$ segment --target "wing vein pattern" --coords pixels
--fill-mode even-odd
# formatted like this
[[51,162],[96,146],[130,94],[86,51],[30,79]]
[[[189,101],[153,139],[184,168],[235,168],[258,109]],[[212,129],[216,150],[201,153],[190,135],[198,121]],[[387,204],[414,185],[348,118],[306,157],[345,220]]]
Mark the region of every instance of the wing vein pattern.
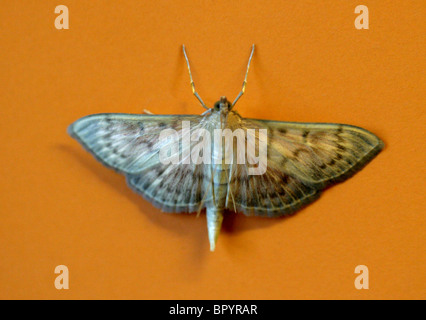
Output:
[[[383,142],[373,134],[361,128],[348,125],[323,123],[303,123],[272,121],[242,118],[237,112],[231,111],[224,122],[214,114],[199,115],[160,115],[100,114],[87,116],[77,121],[69,127],[69,133],[75,138],[104,165],[124,174],[130,187],[164,211],[171,212],[194,212],[207,206],[241,212],[247,215],[254,215],[276,217],[294,212],[303,206],[317,199],[323,189],[330,185],[347,179],[364,166],[383,148]],[[250,164],[241,164],[237,162],[237,139],[232,140],[233,154],[230,163],[225,163],[223,158],[215,165],[214,129],[241,129],[244,134],[245,156],[247,160],[249,146],[259,151],[260,129],[266,129],[267,153],[267,170],[261,175],[249,175]],[[161,148],[170,147],[169,142],[160,141],[159,136],[163,129],[174,129],[179,136],[178,162],[165,164],[160,161],[159,154]],[[200,161],[205,155],[196,150],[201,138],[207,138],[197,129],[204,129],[212,139],[210,163],[206,164]],[[183,124],[184,120],[190,122],[190,129],[185,131]],[[189,142],[189,150],[181,146],[184,140]],[[247,139],[253,133],[247,129],[254,129],[254,139]]]

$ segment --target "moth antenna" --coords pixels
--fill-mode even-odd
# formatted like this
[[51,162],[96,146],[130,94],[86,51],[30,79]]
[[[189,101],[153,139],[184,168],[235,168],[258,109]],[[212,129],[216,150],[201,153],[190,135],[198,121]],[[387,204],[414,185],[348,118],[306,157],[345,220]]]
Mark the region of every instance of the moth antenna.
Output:
[[185,46],[186,45],[182,45],[183,53],[187,63],[187,66],[190,78],[190,82],[193,94],[194,94],[201,104],[205,109],[209,110],[209,108],[205,105],[203,101],[197,92],[196,93],[194,82],[192,78],[192,75],[190,67],[189,60],[186,53]]
[[255,46],[253,43],[251,53],[249,59],[246,72],[244,81],[243,82],[242,89],[232,104],[231,109],[232,109],[242,95],[244,94],[246,85],[247,84],[247,80],[250,64],[254,53],[255,47]]

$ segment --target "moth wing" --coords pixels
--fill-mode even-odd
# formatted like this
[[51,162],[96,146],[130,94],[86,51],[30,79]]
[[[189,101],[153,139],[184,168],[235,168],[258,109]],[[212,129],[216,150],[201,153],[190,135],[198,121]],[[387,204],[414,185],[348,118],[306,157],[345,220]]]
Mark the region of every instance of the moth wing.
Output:
[[248,215],[254,215],[272,217],[276,217],[293,213],[305,205],[317,199],[320,194],[320,190],[306,184],[294,177],[292,177],[280,170],[275,170],[268,167],[265,173],[261,175],[249,175],[247,166],[239,164],[233,164],[231,170],[230,181],[228,187],[227,208]]
[[331,184],[344,181],[360,170],[383,149],[384,144],[376,135],[362,128],[350,125],[323,123],[302,123],[267,121],[260,121],[267,126],[270,136],[271,145],[268,151],[272,165],[280,164],[288,175],[296,177],[307,184],[321,189]]
[[[331,184],[343,181],[361,169],[380,152],[384,145],[379,138],[367,130],[349,125],[322,123],[302,123],[271,121],[250,119],[244,119],[241,126],[246,129],[267,129],[267,165],[266,172],[262,175],[249,175],[246,168],[241,165],[232,165],[229,188],[228,207],[233,208],[232,197],[237,208],[247,214],[253,213],[260,215],[277,216],[293,212],[316,199],[319,195],[321,190]],[[256,145],[258,149],[258,140],[253,139]]]
[[180,116],[172,115],[99,114],[83,117],[72,124],[68,130],[69,134],[83,145],[97,159],[106,166],[126,175],[127,181],[131,188],[140,193],[151,202],[165,211],[172,212],[191,212],[196,211],[203,201],[208,202],[209,198],[203,200],[205,181],[204,177],[207,170],[204,164],[183,164],[182,148],[178,149],[178,158],[181,162],[164,164],[160,159],[159,153],[164,144],[159,138],[161,132],[165,129],[172,129],[177,132],[179,139],[177,143],[181,145],[183,121],[190,121],[191,131],[195,128],[203,126],[200,123],[203,117],[194,115],[184,115]]

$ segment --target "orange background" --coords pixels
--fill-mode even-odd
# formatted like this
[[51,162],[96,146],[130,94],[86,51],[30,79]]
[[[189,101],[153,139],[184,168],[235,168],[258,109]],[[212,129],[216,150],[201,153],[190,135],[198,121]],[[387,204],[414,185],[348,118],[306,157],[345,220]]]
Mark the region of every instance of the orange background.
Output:
[[[425,173],[424,158],[425,62],[425,3],[418,1],[133,1],[5,1],[0,8],[0,113],[2,150],[0,160],[0,298],[153,298],[178,299],[395,298],[426,298],[424,216]],[[366,168],[349,180],[326,191],[320,199],[291,218],[274,220],[227,214],[215,253],[209,253],[205,216],[164,214],[129,189],[123,176],[103,167],[66,133],[67,126],[84,115],[105,112],[141,113],[144,108],[159,114],[177,113],[200,114],[203,110],[192,95],[181,45],[186,44],[198,92],[210,106],[223,94],[233,99],[240,89],[251,44],[257,44],[246,93],[236,107],[246,117],[293,121],[348,123],[366,128],[383,139],[387,147]],[[358,291],[354,286],[354,268],[362,263],[370,269],[370,289]],[[55,265],[68,265],[70,272],[70,289],[58,291],[54,288]],[[356,30],[354,8],[360,4],[366,4],[370,11],[370,30]],[[70,15],[70,30],[56,30],[54,8],[60,4],[68,5]]]

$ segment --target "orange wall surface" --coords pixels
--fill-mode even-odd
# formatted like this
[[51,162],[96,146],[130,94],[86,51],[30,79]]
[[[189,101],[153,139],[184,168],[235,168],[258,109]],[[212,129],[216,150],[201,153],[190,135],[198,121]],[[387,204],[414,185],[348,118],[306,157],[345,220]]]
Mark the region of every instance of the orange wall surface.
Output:
[[[0,135],[2,143],[0,162],[0,299],[51,299],[118,298],[163,299],[363,299],[426,298],[425,223],[425,29],[426,4],[422,1],[194,1],[97,1],[49,1],[5,1],[0,8]],[[371,131],[385,141],[385,149],[369,164],[352,178],[325,191],[321,198],[292,217],[281,219],[249,218],[239,214],[227,213],[215,253],[209,253],[205,216],[164,214],[127,187],[124,177],[104,167],[66,133],[68,125],[82,116],[103,112],[142,113],[143,108],[158,114],[200,114],[204,111],[192,94],[181,45],[186,45],[197,90],[210,107],[223,94],[233,99],[241,88],[250,47],[256,44],[246,92],[237,105],[238,112],[246,117],[287,121],[348,123]],[[357,30],[354,25],[356,5],[369,6],[369,30]],[[369,270],[369,290],[357,290],[354,285],[356,265],[366,265]],[[69,10],[69,30],[55,29],[55,6],[65,4]],[[54,285],[56,265],[69,267],[69,290],[57,290]]]

